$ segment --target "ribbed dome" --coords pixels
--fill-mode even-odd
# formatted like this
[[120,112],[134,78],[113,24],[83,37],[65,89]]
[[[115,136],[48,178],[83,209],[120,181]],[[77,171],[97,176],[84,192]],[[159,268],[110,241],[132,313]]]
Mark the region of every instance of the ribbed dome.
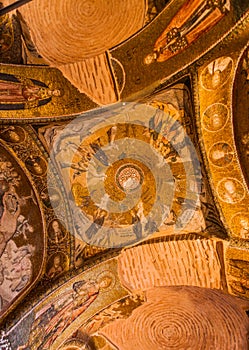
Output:
[[52,65],[57,67],[60,65],[80,61],[100,54],[123,41],[133,34],[143,26],[144,18],[146,9],[144,0],[75,0],[36,0],[22,7],[21,11],[30,28],[32,35],[34,41],[40,54]]

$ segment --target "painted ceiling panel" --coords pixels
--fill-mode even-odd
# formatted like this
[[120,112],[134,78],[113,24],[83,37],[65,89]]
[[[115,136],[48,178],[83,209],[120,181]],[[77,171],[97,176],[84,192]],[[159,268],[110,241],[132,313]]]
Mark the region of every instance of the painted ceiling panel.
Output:
[[3,0],[0,11],[0,326],[0,348],[11,350],[73,349],[102,350],[163,349],[247,349],[249,325],[249,222],[248,157],[248,72],[249,4],[235,0],[182,0],[82,1],[21,1]]

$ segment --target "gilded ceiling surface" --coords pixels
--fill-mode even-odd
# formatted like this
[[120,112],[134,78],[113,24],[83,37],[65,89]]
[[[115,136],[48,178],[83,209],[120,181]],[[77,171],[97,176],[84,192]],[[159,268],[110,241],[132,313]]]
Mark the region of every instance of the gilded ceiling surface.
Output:
[[0,350],[74,350],[193,349],[248,350],[249,328],[249,101],[249,2],[237,0],[21,0],[1,0],[0,6]]

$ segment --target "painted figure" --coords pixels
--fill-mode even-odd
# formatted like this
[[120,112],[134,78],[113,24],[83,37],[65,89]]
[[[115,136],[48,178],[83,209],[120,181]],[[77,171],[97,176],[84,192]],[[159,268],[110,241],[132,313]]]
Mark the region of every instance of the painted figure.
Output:
[[215,165],[220,167],[224,167],[231,163],[231,162],[233,158],[233,152],[232,148],[229,144],[221,142],[214,145],[212,147],[209,154],[211,162]]
[[97,209],[94,214],[93,221],[93,222],[86,231],[85,233],[88,239],[92,239],[97,233],[99,229],[103,226],[107,213],[106,211],[101,209],[102,208],[97,208]]
[[[0,313],[3,314],[14,300],[28,287],[32,280],[36,277],[39,264],[34,268],[34,263],[36,260],[36,247],[40,242],[39,249],[40,259],[42,256],[42,245],[40,237],[42,225],[38,215],[40,214],[35,195],[29,183],[18,165],[7,152],[4,147],[1,147],[0,168]],[[18,128],[13,130],[19,133],[20,130]],[[28,214],[32,211],[33,218]]]
[[248,239],[249,237],[249,222],[247,218],[241,218],[240,221],[240,237],[243,239]]
[[9,240],[12,238],[16,231],[17,227],[17,220],[20,213],[20,201],[18,196],[14,189],[8,189],[7,183],[1,180],[0,189],[1,193],[0,204],[0,209],[1,213],[0,220],[0,257],[1,257],[6,246]]
[[218,191],[221,198],[224,201],[231,204],[241,201],[244,195],[244,189],[240,182],[234,179],[226,179],[222,181],[219,186],[219,191]]
[[42,82],[33,79],[29,79],[8,74],[0,73],[0,110],[16,110],[21,109],[38,107],[46,104],[50,102],[53,97],[57,97],[61,96],[61,90],[57,89],[51,90],[47,85]]
[[199,38],[202,34],[207,32],[213,28],[225,15],[230,9],[230,0],[194,0],[185,2],[167,27],[156,41],[153,52],[145,57],[144,63],[148,65],[156,61],[159,62],[163,62],[174,56],[188,47]]
[[19,143],[23,142],[25,138],[25,134],[24,130],[20,127],[19,126],[15,126],[9,125],[11,126],[6,126],[1,129],[0,132],[0,139],[1,137],[4,141],[12,143]]
[[65,237],[65,233],[62,228],[60,222],[56,220],[55,220],[51,223],[51,227],[49,229],[49,237],[53,242],[57,244],[61,242]]
[[26,165],[29,171],[35,175],[40,176],[44,175],[46,171],[46,165],[47,167],[45,160],[39,156],[31,155],[25,160],[25,165]]
[[204,126],[208,131],[215,132],[221,129],[226,124],[228,117],[228,109],[224,104],[218,103],[214,103],[216,104],[211,105],[207,108],[203,114],[203,124]]
[[48,273],[48,277],[52,279],[53,278],[60,274],[62,271],[63,273],[63,269],[60,255],[58,254],[57,254],[54,256],[53,265],[49,270]]
[[101,148],[102,144],[101,146],[100,138],[98,138],[98,139],[90,144],[90,146],[92,149],[94,153],[94,157],[102,163],[103,165],[108,166],[109,164],[108,158],[104,151]]
[[99,283],[94,280],[90,280],[86,281],[84,280],[76,282],[72,285],[72,290],[63,294],[51,304],[44,307],[43,311],[40,311],[33,325],[28,343],[28,344],[19,347],[18,350],[26,350],[30,349],[34,350],[49,349],[58,336],[80,315],[94,302],[98,295],[101,288],[105,288],[106,281],[105,279]]
[[[1,34],[0,41],[0,53],[1,55],[5,52],[9,50],[12,45],[14,41],[14,30],[12,21],[7,14],[0,17],[0,30]],[[0,2],[0,8],[4,7],[3,6],[2,2]]]
[[[34,247],[28,244],[28,245],[18,248],[14,241],[10,240],[6,248],[6,255],[1,259],[2,261],[3,269],[6,281],[10,283],[11,292],[20,292],[27,284],[30,280],[32,276],[33,270],[32,264],[30,259],[34,252]],[[11,270],[11,273],[6,272]]]
[[210,90],[216,90],[226,83],[227,82],[232,70],[233,64],[233,60],[229,57],[219,57],[208,65],[204,70],[201,77],[202,83],[204,88]]

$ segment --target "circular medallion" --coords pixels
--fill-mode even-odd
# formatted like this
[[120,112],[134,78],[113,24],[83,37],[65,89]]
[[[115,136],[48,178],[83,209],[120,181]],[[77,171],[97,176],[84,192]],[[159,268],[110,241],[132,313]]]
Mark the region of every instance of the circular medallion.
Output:
[[204,69],[201,75],[201,82],[204,89],[209,90],[217,90],[227,82],[231,74],[233,66],[233,60],[229,57],[219,57],[207,65]]
[[[55,143],[55,152],[51,154],[51,161],[57,162],[58,166],[61,170],[62,180],[68,189],[74,214],[77,218],[77,230],[82,239],[89,244],[105,247],[119,247],[127,245],[131,245],[144,240],[156,232],[160,232],[161,227],[174,219],[176,230],[180,230],[187,225],[193,216],[199,201],[200,180],[201,176],[200,167],[194,147],[188,138],[181,124],[175,118],[176,110],[165,104],[165,110],[146,105],[129,103],[102,110],[96,115],[86,120],[80,118],[76,119],[67,126],[56,142],[62,140],[63,144],[75,134],[74,140],[78,139],[78,143],[73,146],[74,151],[67,160],[62,158],[56,150],[62,147]],[[69,165],[66,172],[65,164]]]
[[232,231],[234,232],[236,236],[242,239],[249,239],[249,213],[247,212],[241,212],[239,213],[238,213],[232,217],[231,222]]
[[219,103],[214,103],[216,104],[211,105],[207,108],[203,114],[202,119],[204,128],[209,131],[214,132],[216,132],[224,127],[228,119],[228,114],[229,112],[227,107],[223,104]]
[[132,191],[136,189],[142,184],[143,180],[143,174],[140,168],[132,164],[128,164],[121,166],[118,170],[116,176],[116,181],[118,185],[123,191],[127,192]]
[[222,201],[226,202],[227,203],[232,204],[240,202],[244,197],[245,195],[245,191],[244,187],[239,180],[232,178],[224,178],[219,182],[217,186],[217,190],[218,194]]
[[209,159],[213,165],[217,166],[218,167],[225,167],[229,165],[232,162],[234,153],[232,148],[228,143],[224,142],[218,142],[211,147],[209,151]]

